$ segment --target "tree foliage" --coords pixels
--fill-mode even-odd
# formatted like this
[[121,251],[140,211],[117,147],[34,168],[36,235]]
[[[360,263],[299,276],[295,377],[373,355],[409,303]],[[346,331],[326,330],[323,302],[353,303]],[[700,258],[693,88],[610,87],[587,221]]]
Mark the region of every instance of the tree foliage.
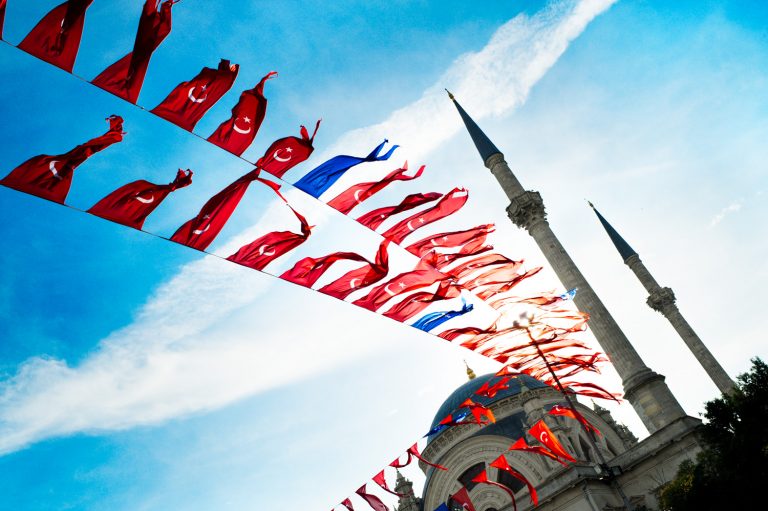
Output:
[[682,463],[674,480],[664,487],[660,493],[661,508],[666,511],[681,511],[713,509],[764,509],[766,497],[762,493],[768,489],[768,365],[756,357],[750,371],[738,377],[738,390],[706,403],[705,422],[700,431],[704,449],[697,457],[696,462],[688,461]]

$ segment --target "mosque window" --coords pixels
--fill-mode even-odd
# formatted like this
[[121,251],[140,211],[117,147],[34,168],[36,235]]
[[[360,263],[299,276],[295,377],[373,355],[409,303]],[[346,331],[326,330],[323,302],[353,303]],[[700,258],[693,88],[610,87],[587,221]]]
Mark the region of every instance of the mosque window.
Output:
[[593,461],[593,455],[591,447],[588,445],[584,438],[581,435],[577,438],[579,438],[579,442],[580,446],[586,457],[588,461]]
[[466,487],[467,491],[471,491],[475,487],[477,483],[472,482],[472,479],[485,469],[486,465],[485,462],[480,462],[468,468],[458,479],[459,483],[463,486]]
[[525,487],[524,483],[515,478],[505,471],[499,470],[497,477],[497,482],[504,485],[511,490],[516,493]]

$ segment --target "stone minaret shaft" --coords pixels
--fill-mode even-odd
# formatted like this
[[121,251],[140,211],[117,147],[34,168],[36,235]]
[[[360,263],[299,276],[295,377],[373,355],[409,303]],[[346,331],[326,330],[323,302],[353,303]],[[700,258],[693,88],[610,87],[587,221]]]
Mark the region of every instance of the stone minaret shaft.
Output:
[[589,203],[623,259],[649,293],[647,304],[653,309],[666,317],[713,381],[723,394],[728,393],[735,389],[735,384],[680,312],[676,304],[676,299],[672,290],[668,287],[661,287],[647,269],[637,254],[630,246],[605,219],[593,205]]
[[577,307],[590,315],[589,325],[594,335],[622,379],[625,398],[631,403],[649,432],[653,433],[686,414],[675,398],[664,381],[664,377],[648,368],[618,325],[579,270],[549,226],[542,198],[538,192],[526,191],[510,169],[502,154],[450,94],[486,166],[496,178],[511,202],[507,210],[510,218],[516,226],[526,229],[536,242],[547,260],[566,289],[579,288],[574,300]]

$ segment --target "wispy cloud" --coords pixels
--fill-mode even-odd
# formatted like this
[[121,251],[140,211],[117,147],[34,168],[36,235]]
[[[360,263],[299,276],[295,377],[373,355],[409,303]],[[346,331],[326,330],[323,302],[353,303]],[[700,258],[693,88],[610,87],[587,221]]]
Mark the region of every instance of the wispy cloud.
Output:
[[520,15],[501,26],[482,50],[460,56],[434,85],[425,91],[420,99],[394,112],[384,122],[347,133],[329,150],[329,154],[340,148],[347,150],[351,147],[363,149],[373,141],[396,132],[399,140],[407,141],[410,156],[417,160],[436,148],[459,130],[461,125],[454,111],[446,106],[445,87],[452,91],[476,120],[507,113],[525,102],[532,88],[557,61],[572,41],[581,34],[589,22],[612,5],[617,0],[583,0],[578,2],[554,2],[541,12],[531,17]]
[[722,209],[711,219],[710,223],[710,227],[714,227],[718,225],[726,216],[732,213],[739,211],[742,207],[742,203],[739,201],[730,204]]
[[[357,342],[354,349],[334,350],[327,339],[321,346],[299,333],[299,326],[261,331],[255,341],[253,334],[243,335],[243,315],[258,314],[256,304],[271,284],[270,279],[208,256],[185,267],[150,297],[133,324],[116,332],[101,342],[97,350],[77,367],[63,361],[40,357],[26,361],[14,377],[0,384],[0,454],[12,452],[41,439],[84,431],[123,429],[142,424],[156,423],[186,414],[213,409],[295,379],[344,362],[371,349]],[[531,17],[520,15],[501,26],[482,50],[459,57],[433,87],[427,90],[419,100],[392,113],[384,122],[343,135],[325,154],[362,150],[386,133],[397,133],[398,139],[408,141],[411,157],[422,157],[450,138],[460,127],[456,114],[445,107],[444,85],[454,90],[477,119],[507,113],[524,102],[532,88],[594,17],[609,8],[616,0],[585,0],[554,3],[540,13]],[[270,360],[262,367],[260,377],[254,378],[253,360]],[[224,253],[249,235],[243,232],[223,249]]]

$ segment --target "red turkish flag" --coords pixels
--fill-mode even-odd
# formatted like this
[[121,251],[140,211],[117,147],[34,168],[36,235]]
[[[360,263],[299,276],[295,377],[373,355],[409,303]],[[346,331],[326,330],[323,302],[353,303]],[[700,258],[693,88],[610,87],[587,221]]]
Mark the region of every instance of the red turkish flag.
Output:
[[404,462],[400,462],[399,457],[389,464],[394,468],[402,468],[409,465],[414,457],[418,459],[429,466],[433,467],[440,470],[447,470],[447,468],[443,466],[429,462],[429,461],[422,457],[418,449],[418,442],[407,449],[406,453],[406,459]]
[[266,80],[276,76],[278,72],[272,71],[262,78],[254,88],[242,92],[237,104],[233,107],[230,119],[224,122],[209,136],[207,140],[230,152],[239,156],[252,144],[265,117],[267,105],[267,100],[263,93]]
[[[490,408],[475,402],[469,398],[468,398],[459,406],[468,408],[474,417],[477,424],[484,424],[488,422],[492,423],[496,423],[495,417]],[[484,416],[487,420],[483,419]]]
[[146,0],[140,18],[136,37],[132,51],[106,69],[92,80],[93,84],[111,93],[132,103],[136,103],[153,53],[171,31],[172,25],[172,6],[181,0]]
[[354,509],[350,499],[346,498],[348,499],[344,499],[341,504],[345,507],[350,511],[354,511]]
[[450,279],[451,277],[444,275],[422,261],[417,264],[414,270],[397,275],[385,283],[375,287],[365,296],[354,301],[354,304],[366,309],[373,311],[377,310],[393,297],[421,288],[430,286],[436,282],[441,282]]
[[488,234],[494,232],[495,228],[494,224],[485,224],[467,230],[442,233],[429,236],[406,247],[406,250],[419,257],[420,257],[437,248],[450,248],[461,247],[462,251],[471,252],[483,246]]
[[476,511],[476,510],[470,498],[466,487],[462,487],[459,491],[452,495],[450,499],[457,503],[461,505],[463,510],[470,511]]
[[71,186],[74,170],[95,153],[103,150],[113,144],[121,141],[123,137],[123,119],[114,115],[107,118],[110,124],[110,128],[105,134],[90,140],[61,155],[41,155],[31,158],[15,169],[7,176],[0,181],[5,186],[63,204]]
[[390,489],[386,481],[384,468],[375,476],[371,479],[380,487],[384,490],[396,496],[401,497],[406,494],[401,494],[394,491]]
[[179,169],[173,182],[159,185],[143,180],[138,180],[123,186],[109,194],[87,211],[92,214],[137,229],[142,229],[145,220],[171,192],[189,185],[192,181],[192,171]]
[[393,182],[398,181],[407,181],[415,179],[421,176],[426,166],[421,166],[413,176],[408,176],[404,174],[408,171],[408,164],[406,160],[402,168],[396,169],[379,181],[360,183],[352,186],[327,203],[327,204],[342,213],[347,214],[356,206],[380,191]]
[[514,511],[517,511],[516,502],[514,493],[511,489],[504,485],[500,483],[490,480],[485,469],[472,479],[472,482],[486,484],[498,487],[504,491],[511,497]]
[[379,281],[385,277],[389,271],[388,260],[388,254],[387,247],[390,241],[384,240],[381,244],[376,255],[374,262],[367,261],[366,265],[348,272],[341,277],[319,289],[320,292],[334,297],[343,301],[350,294],[359,289],[362,289]]
[[302,244],[307,240],[311,232],[311,228],[304,217],[289,206],[301,223],[301,233],[296,233],[289,231],[280,231],[267,233],[241,248],[227,259],[238,264],[257,270],[262,270],[271,262]]
[[156,107],[151,112],[191,132],[197,123],[205,114],[232,86],[238,73],[239,68],[238,64],[231,64],[229,60],[222,59],[216,69],[204,67],[199,74],[192,79],[181,83]]
[[432,250],[420,258],[429,261],[431,265],[440,270],[445,272],[445,268],[455,263],[460,260],[487,252],[491,251],[494,247],[490,245],[486,245],[481,247],[473,248],[470,252],[466,253],[461,249],[459,252],[447,254],[442,254]]
[[581,395],[603,399],[612,400],[621,403],[620,399],[621,395],[612,393],[605,389],[595,384],[585,382],[569,381],[560,381],[568,393]]
[[468,336],[473,339],[479,337],[495,334],[498,330],[496,323],[493,323],[492,325],[486,328],[474,327],[465,327],[449,329],[439,333],[437,335],[445,340],[452,341],[463,336]]
[[366,492],[366,483],[356,491],[356,494],[368,503],[371,508],[375,511],[389,511],[388,507],[382,502],[380,498],[375,495]]
[[508,450],[516,450],[538,454],[546,457],[558,462],[559,463],[564,466],[569,466],[564,462],[557,456],[548,450],[540,446],[531,446],[527,444],[524,438],[520,438],[510,446]]
[[483,384],[475,393],[477,395],[488,398],[494,398],[498,392],[510,388],[507,384],[511,378],[507,376],[503,377],[492,385],[489,385],[488,381]]
[[317,281],[335,262],[343,260],[360,261],[368,262],[365,258],[358,254],[353,252],[337,252],[318,258],[307,257],[300,260],[289,270],[283,273],[279,278],[305,287],[312,287]]
[[6,0],[0,0],[0,38],[2,38],[3,31],[4,19],[6,7]]
[[522,261],[515,261],[511,263],[496,265],[474,277],[462,283],[466,288],[471,289],[487,284],[507,283],[521,276],[519,272],[522,266]]
[[522,281],[535,275],[541,271],[543,267],[536,267],[521,274],[517,274],[507,281],[485,283],[479,284],[473,288],[469,288],[475,290],[475,295],[481,299],[485,300],[490,298],[497,294],[508,292]]
[[[17,47],[38,58],[70,72],[73,68],[80,44],[86,12],[93,0],[68,0],[51,11],[37,24]],[[5,2],[3,1],[3,11]]]
[[357,218],[357,222],[373,230],[377,228],[386,220],[392,216],[415,208],[439,199],[442,195],[434,191],[429,193],[423,193],[413,194],[406,196],[400,204],[376,209]]
[[534,426],[527,431],[551,452],[557,456],[572,462],[576,461],[565,449],[545,423],[543,420],[539,420]]
[[400,322],[404,322],[425,309],[431,304],[435,302],[459,297],[461,293],[461,288],[450,282],[442,282],[436,291],[432,292],[423,291],[414,293],[384,312],[383,315],[389,318]]
[[559,405],[556,405],[547,413],[554,416],[563,416],[571,418],[577,420],[583,424],[586,429],[593,432],[598,435],[602,434],[589,422],[580,413],[576,414],[573,409]]
[[544,308],[550,308],[550,307],[566,300],[563,294],[557,294],[553,293],[546,293],[538,296],[526,297],[505,297],[489,302],[489,305],[494,308],[499,309],[511,303],[532,304]]
[[314,149],[312,144],[319,127],[321,120],[318,120],[314,131],[311,138],[306,128],[303,124],[300,128],[301,138],[291,136],[280,139],[272,143],[265,153],[256,163],[257,167],[266,171],[276,177],[281,178],[289,170],[309,158]]
[[535,489],[525,476],[511,467],[502,453],[497,459],[490,463],[490,467],[494,467],[507,473],[525,484],[529,491],[530,496],[534,506],[538,506],[538,497]]
[[472,259],[454,267],[445,272],[449,273],[459,280],[463,279],[480,269],[490,266],[503,265],[512,265],[517,263],[516,261],[512,260],[507,257],[497,253],[489,253]]
[[448,216],[456,212],[464,206],[468,199],[468,191],[462,188],[455,188],[440,199],[438,203],[432,207],[424,211],[415,214],[399,222],[383,233],[382,235],[396,244],[400,244],[409,235],[416,230]]
[[172,236],[171,240],[199,250],[205,250],[214,240],[221,231],[241,200],[251,182],[258,179],[259,170],[255,169],[236,180],[206,202],[196,217],[183,224]]

